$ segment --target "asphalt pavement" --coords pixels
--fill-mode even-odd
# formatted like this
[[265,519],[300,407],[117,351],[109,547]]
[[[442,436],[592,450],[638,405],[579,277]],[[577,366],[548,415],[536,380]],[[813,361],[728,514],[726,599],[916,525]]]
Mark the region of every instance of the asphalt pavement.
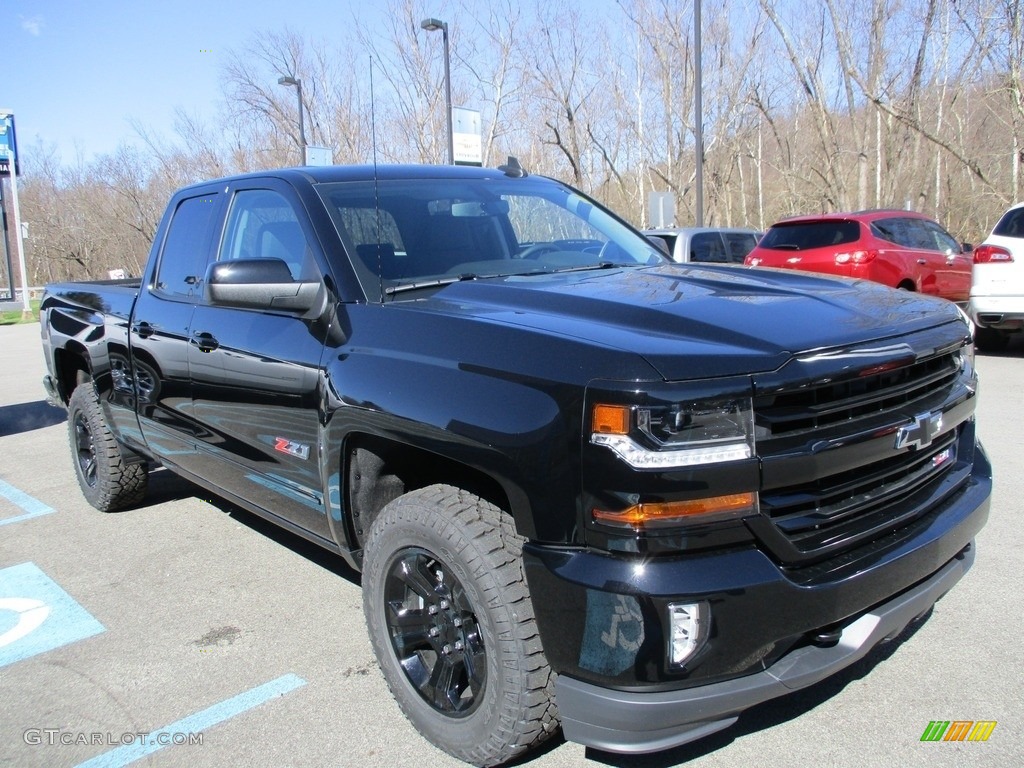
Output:
[[[399,712],[373,659],[362,617],[359,577],[337,558],[161,470],[152,474],[150,495],[140,508],[113,514],[98,513],[84,501],[75,482],[63,411],[46,406],[41,382],[44,366],[37,324],[0,326],[0,766],[152,765],[161,766],[462,766],[424,741]],[[731,729],[682,748],[640,758],[611,755],[558,740],[520,763],[531,768],[578,766],[662,767],[673,766],[1024,766],[1024,655],[1016,644],[1024,627],[1023,451],[1024,340],[1015,340],[1005,353],[977,357],[981,380],[978,412],[979,432],[996,469],[990,521],[979,537],[976,564],[960,584],[940,601],[928,618],[842,673],[814,687],[748,710]],[[987,742],[922,742],[931,721],[995,721]]]

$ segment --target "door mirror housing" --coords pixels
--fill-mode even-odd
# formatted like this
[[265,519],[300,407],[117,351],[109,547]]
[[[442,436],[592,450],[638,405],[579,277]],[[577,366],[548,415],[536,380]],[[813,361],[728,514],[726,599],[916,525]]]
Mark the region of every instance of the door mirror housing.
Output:
[[323,304],[325,292],[323,281],[295,281],[286,263],[279,258],[251,258],[215,262],[208,268],[204,282],[204,298],[210,304],[229,307],[289,311],[306,313]]

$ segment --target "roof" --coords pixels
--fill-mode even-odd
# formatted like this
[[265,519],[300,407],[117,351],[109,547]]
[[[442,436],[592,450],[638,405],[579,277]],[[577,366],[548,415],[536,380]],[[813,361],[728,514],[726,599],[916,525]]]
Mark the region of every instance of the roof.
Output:
[[908,218],[931,219],[928,215],[911,210],[903,209],[871,209],[867,210],[848,212],[836,212],[804,215],[787,218],[778,221],[772,226],[821,221],[848,221],[869,222],[884,218],[901,217]]
[[498,179],[509,178],[505,172],[497,168],[484,168],[472,166],[409,164],[398,165],[386,164],[374,165],[354,165],[311,166],[271,169],[203,181],[189,186],[204,186],[213,183],[227,183],[268,177],[294,181],[303,180],[311,184],[334,182],[409,179],[477,179],[486,178]]
[[705,232],[742,233],[759,234],[757,230],[751,228],[741,227],[679,227],[677,228],[668,228],[646,229],[642,230],[643,233],[649,235],[674,235],[685,234],[690,235]]

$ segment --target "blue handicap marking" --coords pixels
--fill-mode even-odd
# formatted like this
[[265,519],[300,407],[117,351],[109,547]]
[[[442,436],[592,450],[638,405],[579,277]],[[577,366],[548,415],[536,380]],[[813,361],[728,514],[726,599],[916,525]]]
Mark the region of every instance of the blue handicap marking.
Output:
[[8,665],[103,632],[105,628],[66,592],[33,563],[29,562],[0,570],[0,668]]
[[13,517],[0,517],[0,526],[25,520],[54,512],[52,508],[0,479],[0,497],[19,508],[21,513]]

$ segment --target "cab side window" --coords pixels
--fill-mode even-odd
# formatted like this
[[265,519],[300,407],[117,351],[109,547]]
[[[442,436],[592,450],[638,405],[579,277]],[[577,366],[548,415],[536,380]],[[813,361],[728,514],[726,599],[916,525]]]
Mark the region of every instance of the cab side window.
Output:
[[178,205],[171,220],[161,253],[154,289],[167,297],[184,300],[192,300],[197,294],[197,288],[203,277],[210,255],[210,248],[212,219],[217,209],[217,193],[185,199]]
[[690,262],[727,262],[724,243],[719,233],[698,233],[693,235],[690,242]]
[[293,207],[280,193],[270,190],[255,189],[238,191],[233,200],[219,256],[220,261],[255,258],[276,258],[285,262],[294,280],[299,281],[319,279],[320,274],[312,251]]

